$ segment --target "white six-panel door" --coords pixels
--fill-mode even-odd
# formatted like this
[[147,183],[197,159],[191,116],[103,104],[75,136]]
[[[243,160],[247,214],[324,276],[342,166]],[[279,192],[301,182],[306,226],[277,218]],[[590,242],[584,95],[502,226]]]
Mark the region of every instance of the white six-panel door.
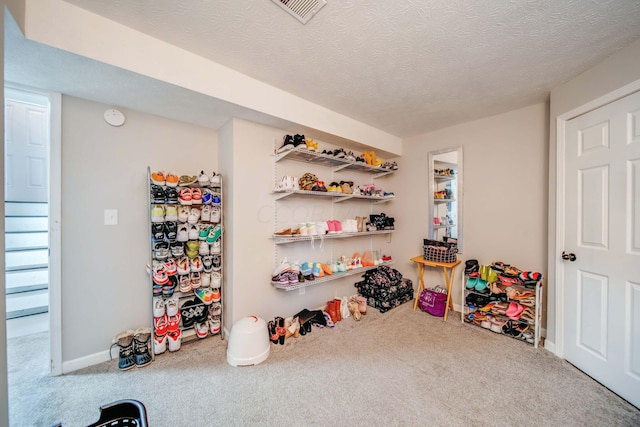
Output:
[[36,96],[23,93],[18,93],[7,87],[5,97],[5,200],[19,202],[48,202],[48,175],[49,123],[49,116],[48,107],[42,105],[42,101],[31,103],[28,96]]
[[564,357],[571,363],[636,406],[640,408],[640,91],[568,121],[565,130],[565,190],[564,251],[575,254],[576,260],[563,262],[564,297]]

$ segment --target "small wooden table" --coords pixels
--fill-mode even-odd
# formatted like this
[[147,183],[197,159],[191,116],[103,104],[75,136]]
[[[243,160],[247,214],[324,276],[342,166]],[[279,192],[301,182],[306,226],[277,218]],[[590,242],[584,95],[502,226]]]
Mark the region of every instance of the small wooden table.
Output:
[[421,292],[425,287],[423,275],[424,275],[425,266],[434,267],[442,267],[443,269],[444,277],[448,292],[446,306],[443,321],[447,320],[449,308],[454,309],[452,299],[451,301],[452,286],[453,278],[456,266],[461,263],[461,259],[451,263],[438,262],[427,260],[422,256],[417,256],[410,259],[413,262],[415,262],[418,268],[419,278],[419,285],[417,291],[417,295],[414,302],[414,311],[416,310]]

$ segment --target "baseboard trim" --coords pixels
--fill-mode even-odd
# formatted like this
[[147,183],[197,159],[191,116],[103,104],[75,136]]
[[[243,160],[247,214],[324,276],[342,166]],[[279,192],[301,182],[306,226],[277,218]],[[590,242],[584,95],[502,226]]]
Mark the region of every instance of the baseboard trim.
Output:
[[104,351],[92,354],[79,358],[62,362],[62,373],[65,374],[72,372],[104,362],[109,361],[110,359],[109,350]]

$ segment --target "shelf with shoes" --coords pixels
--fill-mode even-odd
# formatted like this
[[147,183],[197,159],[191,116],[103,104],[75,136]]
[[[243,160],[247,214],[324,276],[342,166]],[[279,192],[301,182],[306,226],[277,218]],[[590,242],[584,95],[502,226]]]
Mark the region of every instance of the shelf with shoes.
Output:
[[376,230],[374,231],[352,232],[345,232],[332,234],[318,235],[307,235],[305,236],[297,234],[294,235],[290,234],[285,234],[281,235],[275,234],[273,235],[274,243],[278,245],[283,244],[305,241],[312,241],[324,239],[340,239],[376,235],[388,235],[394,232],[396,230]]
[[223,281],[222,265],[223,249],[223,194],[222,179],[220,174],[180,175],[147,169],[150,213],[149,222],[151,249],[151,261],[148,266],[153,293],[153,355],[176,351],[184,344],[218,334],[223,339],[222,295]]
[[275,163],[284,159],[288,160],[292,160],[309,164],[328,166],[333,167],[335,172],[342,170],[348,170],[359,171],[374,174],[374,178],[384,176],[393,173],[397,170],[397,165],[391,164],[389,167],[375,166],[370,165],[365,162],[354,160],[347,158],[344,150],[337,156],[333,154],[327,154],[312,150],[303,145],[297,147],[291,148],[275,154]]
[[315,277],[310,280],[299,281],[291,283],[272,283],[275,288],[289,291],[328,282],[350,276],[362,274],[369,270],[374,269],[382,265],[392,265],[394,261],[385,261],[374,266],[360,267],[351,269],[344,272],[336,272],[329,275],[326,274],[321,277]]
[[449,163],[438,160],[434,162],[433,215],[433,222],[434,240],[442,240],[446,237],[450,237],[457,238],[458,234],[456,227],[457,220],[458,204],[457,196],[458,194],[457,169],[457,164]]
[[[392,263],[391,257],[386,255],[382,260],[382,250],[374,250],[382,241],[380,236],[385,236],[390,240],[394,230],[394,219],[374,210],[376,205],[396,199],[393,193],[384,191],[378,184],[373,184],[372,180],[391,174],[397,170],[397,164],[376,159],[373,151],[363,152],[359,158],[341,148],[329,148],[321,151],[315,142],[311,143],[301,135],[284,135],[282,147],[274,147],[274,213],[274,232],[271,237],[275,248],[275,265],[279,264],[279,259],[318,259],[333,260],[322,264],[327,275],[310,280],[301,280],[304,276],[281,281],[277,273],[272,276],[271,284],[276,288],[288,291],[327,282],[362,273],[385,263]],[[381,256],[373,262],[363,262],[358,267],[345,270],[329,267],[344,259],[354,259],[366,253],[369,260],[374,252]],[[353,251],[354,244],[349,240],[358,238],[358,251]],[[291,244],[298,242],[311,242],[311,246]],[[303,221],[295,213],[306,212]],[[306,165],[313,166],[313,173],[305,169]],[[327,185],[318,176],[328,179]],[[354,182],[367,183],[356,186]],[[341,218],[324,220],[320,218]]]
[[330,191],[318,191],[294,189],[278,189],[274,189],[274,194],[277,194],[277,201],[292,196],[315,197],[321,197],[332,198],[334,203],[343,202],[349,200],[365,200],[376,204],[381,203],[385,203],[394,199],[395,195],[380,196],[376,196],[353,194],[348,194]]
[[537,272],[523,271],[515,267],[499,262],[488,265],[477,266],[476,260],[469,260],[462,278],[462,322],[529,343],[537,348],[541,339],[540,335],[542,304],[543,278],[541,274]]

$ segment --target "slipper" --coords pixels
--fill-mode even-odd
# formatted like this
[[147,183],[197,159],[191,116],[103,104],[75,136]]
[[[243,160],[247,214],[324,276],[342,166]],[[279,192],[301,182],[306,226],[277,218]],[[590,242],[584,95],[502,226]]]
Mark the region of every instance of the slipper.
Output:
[[518,279],[516,278],[508,277],[503,275],[499,275],[499,279],[500,285],[507,286],[519,285],[520,283]]
[[503,274],[509,277],[513,277],[516,278],[523,272],[516,267],[512,266],[511,266],[509,266],[504,268]]
[[518,320],[520,318],[522,311],[523,313],[524,308],[523,306],[517,303],[513,302],[511,302],[508,309],[507,309],[505,313],[510,319],[514,320]]
[[504,272],[504,270],[505,268],[510,266],[510,265],[500,261],[496,261],[491,264],[492,269],[493,269],[499,272]]
[[487,288],[488,281],[481,279],[474,279],[476,280],[475,289],[477,291],[485,291]]
[[474,289],[479,279],[475,278],[469,277],[466,282],[466,288],[468,289]]

